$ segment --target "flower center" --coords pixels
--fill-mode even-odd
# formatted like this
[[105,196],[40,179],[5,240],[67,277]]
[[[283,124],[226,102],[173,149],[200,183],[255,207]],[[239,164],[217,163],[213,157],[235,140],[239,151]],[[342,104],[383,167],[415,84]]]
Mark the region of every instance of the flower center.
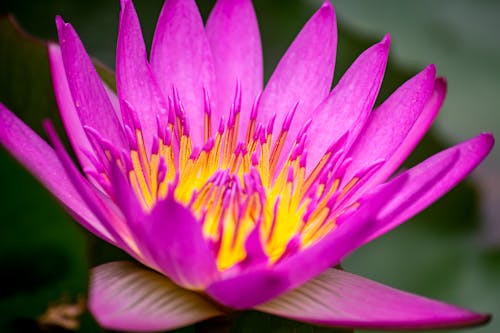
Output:
[[224,270],[248,259],[247,242],[251,233],[256,230],[260,236],[260,245],[271,265],[292,252],[311,246],[336,227],[336,219],[348,210],[355,209],[358,204],[348,199],[361,178],[355,177],[346,183],[341,179],[345,164],[342,139],[332,145],[314,168],[306,173],[306,149],[307,131],[310,121],[303,125],[289,152],[284,152],[283,148],[296,108],[292,109],[286,117],[276,138],[272,138],[275,116],[266,124],[257,123],[258,98],[254,105],[246,128],[242,128],[245,138],[239,142],[241,96],[238,89],[227,120],[222,119],[217,129],[213,134],[210,104],[207,99],[204,115],[204,144],[200,147],[195,147],[189,134],[189,123],[179,98],[172,99],[167,119],[158,118],[158,129],[150,153],[146,149],[140,124],[132,109],[128,110],[134,120],[134,130],[126,126],[131,148],[129,156],[122,156],[121,166],[145,211],[150,211],[157,201],[172,193],[176,200],[189,208],[202,224],[204,236],[213,245],[219,269]]

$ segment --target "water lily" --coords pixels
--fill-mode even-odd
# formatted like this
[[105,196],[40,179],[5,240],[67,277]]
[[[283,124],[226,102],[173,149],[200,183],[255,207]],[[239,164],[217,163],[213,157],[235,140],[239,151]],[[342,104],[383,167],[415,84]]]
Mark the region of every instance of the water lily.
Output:
[[331,91],[331,86],[336,52],[337,38],[334,8],[326,1],[304,26],[263,88],[261,43],[255,14],[250,0],[218,0],[205,26],[193,0],[166,0],[158,21],[149,61],[138,18],[131,0],[122,0],[116,62],[117,95],[102,82],[73,27],[57,17],[59,44],[49,44],[49,56],[55,93],[66,132],[80,166],[75,165],[49,122],[45,124],[52,146],[45,142],[4,106],[0,105],[0,143],[56,196],[74,218],[89,231],[130,254],[138,263],[112,262],[93,269],[88,306],[100,324],[108,329],[146,331],[173,329],[240,310],[252,309],[315,324],[352,328],[421,329],[474,325],[485,322],[489,316],[400,291],[333,267],[349,253],[414,216],[452,188],[481,162],[493,147],[493,136],[485,133],[437,154],[412,168],[391,177],[427,131],[445,98],[446,83],[431,65],[406,82],[373,111],[385,70],[391,37],[387,36],[360,55]]

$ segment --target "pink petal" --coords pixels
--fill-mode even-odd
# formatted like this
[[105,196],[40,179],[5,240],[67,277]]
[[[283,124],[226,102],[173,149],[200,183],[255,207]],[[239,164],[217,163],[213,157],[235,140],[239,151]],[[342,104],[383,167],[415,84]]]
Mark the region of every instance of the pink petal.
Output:
[[441,106],[445,98],[447,85],[445,79],[439,78],[435,81],[433,93],[425,105],[422,111],[405,137],[398,147],[389,155],[385,157],[386,159],[384,164],[377,172],[372,179],[365,184],[363,188],[369,188],[386,180],[406,159],[427,132],[438,113]]
[[257,306],[256,309],[262,311],[289,318],[314,324],[338,327],[368,329],[430,329],[459,327],[482,324],[489,320],[490,316],[479,314],[457,307],[394,289],[356,275],[336,269],[329,269],[315,279],[265,304]]
[[337,221],[337,227],[318,242],[294,255],[284,259],[276,266],[275,270],[287,273],[290,284],[288,290],[295,288],[315,277],[327,269],[340,263],[342,259],[363,244],[364,240],[372,233],[374,221],[379,213],[391,199],[397,196],[400,190],[407,181],[406,177],[402,176],[387,186],[382,187],[373,191],[373,192],[359,200],[360,205],[358,209],[350,213],[345,214],[339,217]]
[[94,166],[87,156],[84,152],[90,153],[94,152],[93,148],[84,131],[76,108],[74,104],[70,89],[68,84],[60,47],[54,43],[49,43],[48,47],[48,51],[52,80],[55,94],[60,113],[66,132],[81,165],[84,170],[93,170]]
[[[311,117],[314,110],[328,94],[332,81],[336,53],[337,39],[336,21],[334,10],[329,2],[325,2],[306,24],[284,55],[270,79],[264,91],[260,102],[258,120],[265,124],[276,113],[276,120],[274,130],[274,139],[280,131],[287,114],[295,105],[299,103],[282,152],[288,152],[298,132],[307,119]],[[284,153],[282,159],[288,156]]]
[[[117,62],[116,66],[117,88],[120,101],[125,100],[132,105],[141,124],[143,136],[148,152],[152,146],[153,137],[157,132],[157,115],[167,112],[165,103],[163,97],[152,73],[147,59],[147,55],[139,21],[133,3],[129,0],[122,1],[117,50]],[[127,124],[133,129],[132,120],[128,118]]]
[[373,231],[370,236],[363,242],[365,243],[387,232],[415,215],[437,200],[462,180],[466,176],[486,157],[493,147],[494,139],[491,134],[483,134],[439,153],[433,156],[402,174],[387,184],[381,186],[392,186],[391,183],[397,182],[399,178],[405,177],[407,181],[398,194],[391,199],[378,215],[375,223],[370,227]]
[[114,203],[104,194],[100,190],[96,190],[82,175],[72,160],[59,138],[52,125],[49,121],[45,121],[44,126],[48,136],[54,147],[55,152],[70,181],[88,207],[101,223],[104,229],[113,237],[114,241],[112,244],[121,248],[134,256],[134,252],[131,248],[129,231]]
[[33,131],[12,113],[0,102],[0,143],[59,200],[64,204],[75,218],[86,228],[98,236],[113,243],[111,235],[105,229],[83,200],[69,179],[63,167],[53,149]]
[[190,134],[196,144],[200,144],[203,138],[204,114],[204,96],[203,89],[206,89],[213,100],[217,98],[215,94],[215,77],[214,64],[209,44],[205,32],[202,20],[194,0],[166,0],[159,18],[154,36],[151,52],[151,63],[153,71],[163,92],[164,96],[172,96],[173,87],[178,90],[184,108],[189,118],[191,130]]
[[229,278],[217,281],[210,285],[205,291],[208,295],[219,303],[230,308],[242,310],[249,309],[257,305],[267,301],[288,290],[289,282],[286,274],[268,269],[259,269],[253,271],[245,272]]
[[[402,145],[406,148],[405,153],[409,153],[408,150],[414,147],[416,143],[411,140],[411,144],[403,144],[405,141],[417,120],[425,108],[426,103],[432,95],[435,82],[435,69],[434,65],[430,65],[420,73],[409,80],[400,87],[379,107],[371,114],[365,127],[354,144],[349,154],[353,161],[346,172],[345,181],[349,181],[356,172],[366,167],[377,160],[389,160]],[[394,161],[389,168],[392,169]],[[425,130],[429,127],[422,126]]]
[[74,103],[83,126],[88,126],[93,128],[107,139],[118,147],[125,147],[126,142],[120,122],[110,101],[107,92],[90,59],[83,46],[81,41],[71,25],[65,22],[58,16],[56,20],[58,29],[61,51],[69,87],[72,94]]
[[387,35],[381,42],[373,46],[360,55],[343,76],[325,101],[315,111],[309,131],[308,153],[307,167],[310,171],[324,155],[329,145],[337,141],[348,130],[350,142],[354,141],[362,128],[376,100],[385,71],[390,43],[390,39]]
[[315,277],[327,269],[339,263],[342,258],[358,247],[369,235],[370,230],[368,226],[373,222],[377,214],[387,201],[399,191],[404,179],[400,180],[366,197],[357,211],[339,222],[339,226],[318,243],[287,258],[283,259],[270,268],[266,265],[246,271],[234,277],[229,277],[216,282],[209,286],[206,291],[210,296],[225,306],[238,309],[248,309],[268,301],[282,294],[287,291],[298,287],[309,280]]
[[189,289],[202,290],[219,275],[213,253],[202,233],[202,225],[187,208],[177,203],[171,197],[157,203],[150,214],[144,217],[143,223],[145,242],[149,247],[149,251],[161,270],[177,284]]
[[122,117],[120,108],[120,104],[118,100],[118,98],[115,91],[111,88],[104,82],[102,82],[108,97],[113,108],[115,114],[122,128],[123,126]]
[[113,163],[110,168],[110,179],[114,193],[113,196],[117,206],[123,215],[123,219],[130,231],[131,237],[140,256],[139,260],[145,265],[155,270],[159,270],[158,266],[152,256],[147,243],[149,239],[144,235],[144,223],[149,223],[144,218],[144,209],[137,196],[137,195],[131,187],[129,181],[119,166]]
[[107,329],[123,331],[152,332],[168,330],[190,325],[209,318],[224,315],[216,307],[200,296],[177,286],[162,275],[127,262],[113,262],[93,268],[91,277],[89,295],[89,309],[101,326]]
[[[218,0],[209,17],[206,27],[207,36],[212,50],[217,80],[217,91],[220,103],[220,107],[214,110],[212,121],[215,127],[219,122],[220,116],[228,113],[234,98],[238,81],[242,91],[242,108],[240,118],[240,128],[246,129],[252,105],[257,95],[262,91],[263,81],[263,71],[261,43],[257,19],[252,4],[250,0]],[[246,131],[242,130],[240,134],[244,135]]]

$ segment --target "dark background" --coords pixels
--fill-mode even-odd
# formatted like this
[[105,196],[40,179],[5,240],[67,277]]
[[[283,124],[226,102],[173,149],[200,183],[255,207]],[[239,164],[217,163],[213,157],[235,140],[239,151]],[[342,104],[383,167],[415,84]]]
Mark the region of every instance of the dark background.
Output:
[[[442,149],[483,131],[499,133],[500,41],[495,32],[500,30],[500,2],[496,1],[367,1],[334,1],[338,17],[339,41],[335,77],[336,81],[358,54],[390,32],[392,36],[392,51],[380,100],[429,63],[436,63],[439,75],[448,77],[449,94],[438,120],[409,161],[409,166]],[[489,159],[466,181],[429,209],[405,225],[359,250],[344,262],[345,269],[398,288],[500,316],[500,222],[498,218],[500,199],[499,153],[496,148]],[[44,189],[4,151],[0,149],[0,267],[2,276],[0,288],[0,332],[39,332],[35,321],[50,305],[74,301],[86,292],[88,267],[125,256],[79,227]],[[89,53],[113,69],[120,1],[1,0],[0,13],[12,13],[27,32],[42,39],[56,40],[54,18],[57,13],[75,26]],[[42,118],[58,119],[43,44],[19,35],[3,19],[0,31],[0,100],[39,131]],[[261,30],[267,78],[296,34],[321,2],[315,1],[260,1],[254,1]],[[235,332],[286,332],[293,329],[297,332],[331,332],[262,315],[250,314],[238,319]],[[148,46],[163,1],[135,0]],[[500,324],[494,318],[490,325],[470,331],[480,333],[500,332]],[[86,313],[81,332],[101,331]],[[202,15],[206,17],[214,1],[198,1]]]

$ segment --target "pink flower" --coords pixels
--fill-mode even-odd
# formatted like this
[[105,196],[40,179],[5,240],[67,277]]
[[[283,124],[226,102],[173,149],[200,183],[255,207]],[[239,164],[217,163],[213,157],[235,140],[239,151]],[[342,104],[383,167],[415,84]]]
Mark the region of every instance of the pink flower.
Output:
[[427,131],[444,100],[446,84],[432,64],[400,87],[372,113],[386,65],[390,41],[389,35],[360,55],[331,92],[337,40],[335,15],[332,6],[326,1],[299,33],[263,89],[261,42],[251,0],[218,0],[205,27],[193,0],[166,0],[157,25],[149,62],[136,12],[130,0],[123,0],[118,38],[116,72],[117,96],[102,83],[73,27],[57,17],[60,46],[49,44],[50,63],[56,95],[63,122],[83,173],[70,159],[50,124],[45,124],[53,149],[9,111],[0,104],[0,142],[59,199],[76,220],[93,233],[130,254],[148,268],[125,262],[113,262],[93,269],[89,307],[101,325],[109,329],[148,331],[172,329],[224,314],[229,309],[253,309],[315,324],[359,328],[421,329],[472,325],[485,322],[488,316],[400,291],[334,268],[349,253],[414,216],[448,191],[480,163],[493,146],[493,136],[485,133],[439,153],[395,177],[389,179]]

